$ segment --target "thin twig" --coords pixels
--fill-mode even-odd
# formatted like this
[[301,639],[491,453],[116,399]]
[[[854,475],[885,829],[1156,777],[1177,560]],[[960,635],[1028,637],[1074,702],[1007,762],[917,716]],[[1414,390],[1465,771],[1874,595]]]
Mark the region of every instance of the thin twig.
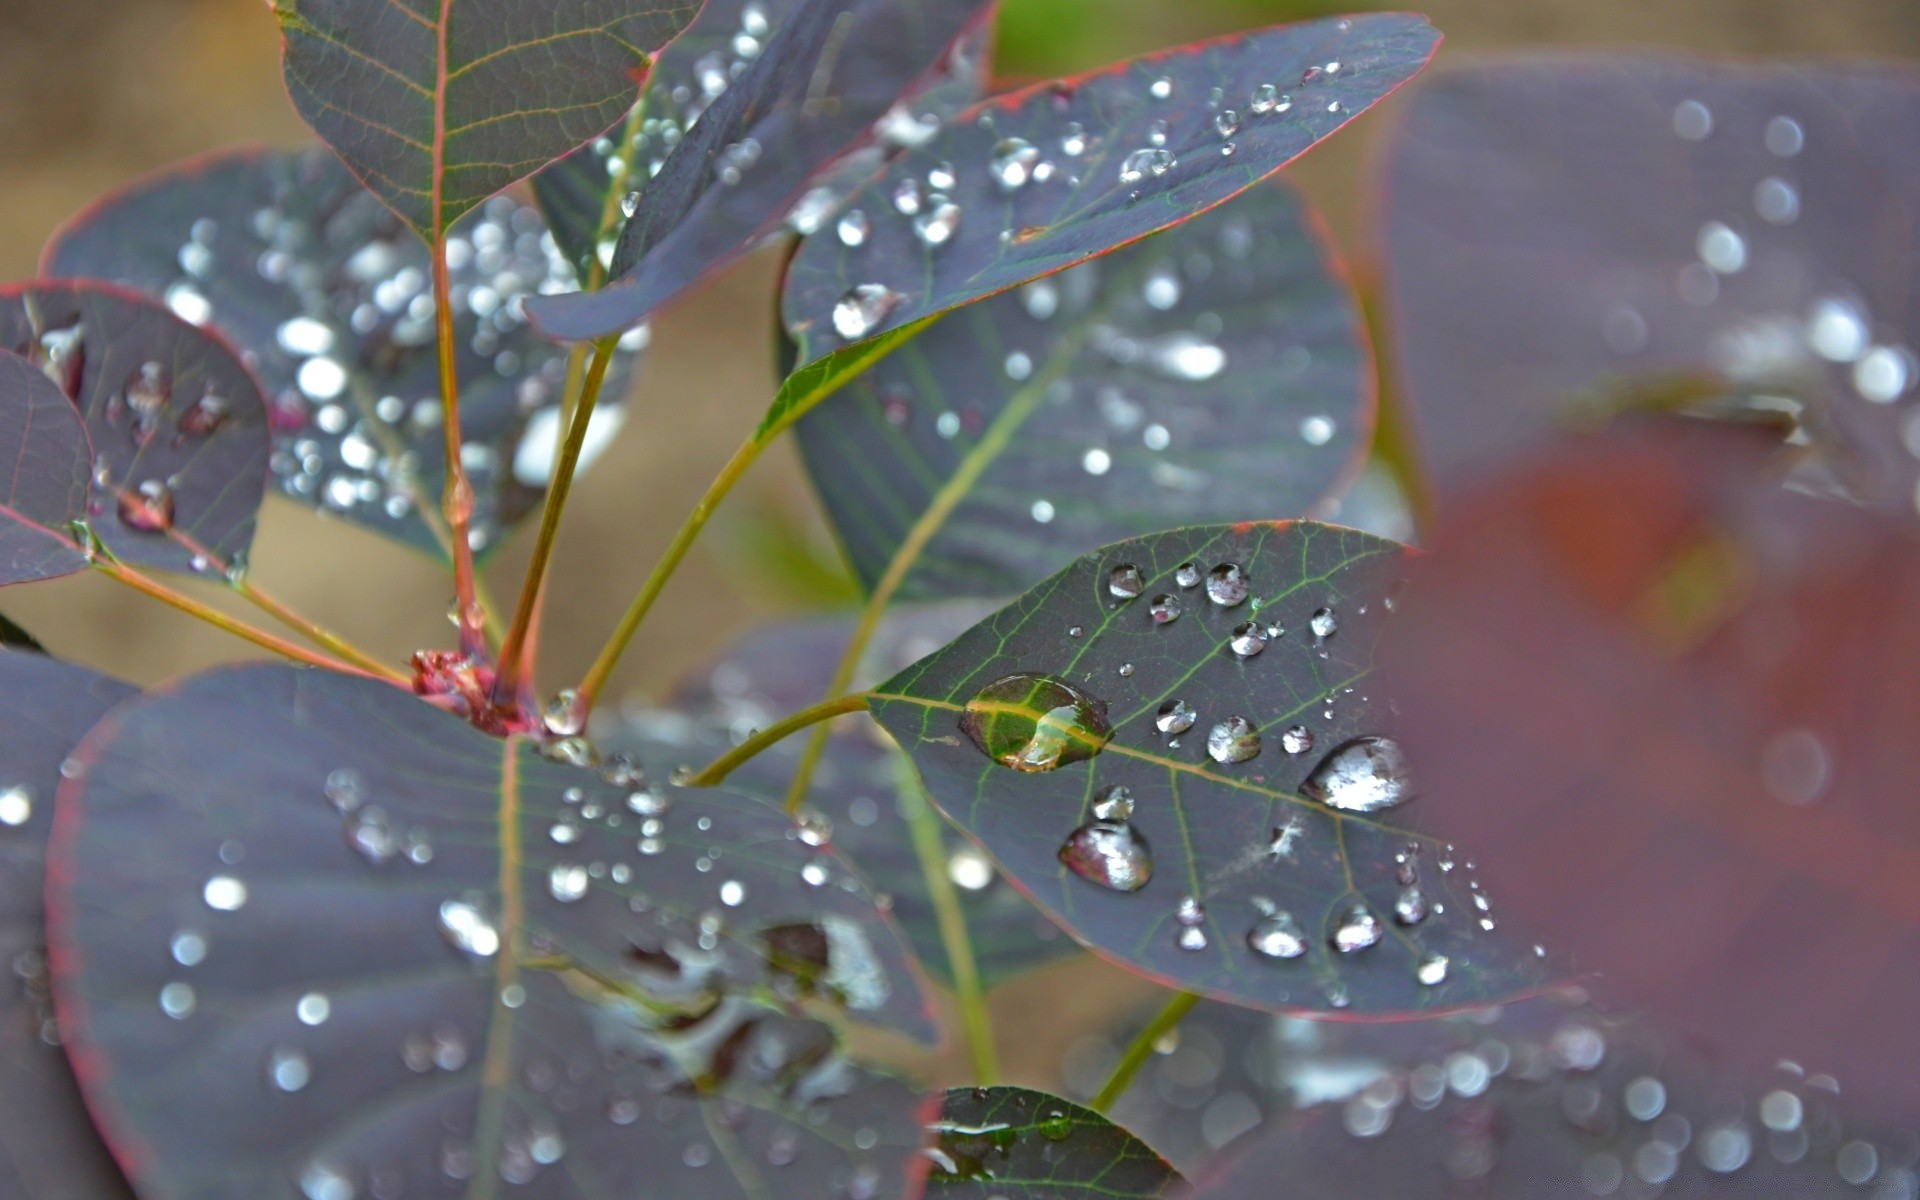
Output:
[[943,945],[954,982],[955,994],[978,1087],[997,1084],[1000,1074],[990,1012],[986,1004],[963,910],[949,873],[940,820],[910,769],[901,769],[900,796],[911,837],[936,914]]
[[474,494],[463,464],[454,319],[444,231],[431,244],[444,452],[447,478],[442,507],[449,529],[455,579],[456,615],[461,651],[477,660],[486,657],[486,617],[477,595],[470,529]]
[[866,693],[854,693],[835,697],[800,711],[756,733],[692,777],[688,782],[690,786],[708,787],[718,785],[734,770],[757,755],[801,729],[847,714],[866,710],[867,704]]
[[1133,1041],[1124,1054],[1110,1077],[1089,1106],[1105,1114],[1126,1090],[1140,1068],[1155,1051],[1156,1044],[1168,1033],[1176,1028],[1202,997],[1194,993],[1183,992],[1174,996]]

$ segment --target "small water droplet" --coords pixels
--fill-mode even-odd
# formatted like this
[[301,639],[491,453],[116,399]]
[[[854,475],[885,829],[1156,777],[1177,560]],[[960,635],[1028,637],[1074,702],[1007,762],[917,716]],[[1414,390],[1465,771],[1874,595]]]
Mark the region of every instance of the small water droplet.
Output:
[[1209,732],[1207,746],[1209,755],[1219,764],[1232,764],[1248,761],[1260,754],[1261,742],[1259,733],[1247,719],[1236,716],[1215,724]]
[[1338,632],[1339,624],[1337,611],[1330,606],[1317,609],[1312,615],[1309,622],[1309,628],[1317,640],[1324,641],[1331,638]]
[[1258,86],[1251,95],[1249,107],[1254,114],[1263,115],[1279,112],[1284,113],[1292,108],[1292,96],[1281,93],[1276,85],[1269,83]]
[[500,944],[499,933],[491,920],[476,903],[468,900],[449,900],[441,904],[438,911],[438,923],[443,936],[459,950],[477,957],[490,957],[499,951]]
[[1357,953],[1378,944],[1383,935],[1383,926],[1377,917],[1363,904],[1355,904],[1345,911],[1331,935],[1331,943],[1337,951],[1343,954]]
[[1206,592],[1210,600],[1217,605],[1227,608],[1235,607],[1246,601],[1250,593],[1250,581],[1241,566],[1231,563],[1223,563],[1213,568],[1208,574],[1206,581]]
[[1776,116],[1769,121],[1765,129],[1764,143],[1768,151],[1779,157],[1792,157],[1798,155],[1804,146],[1804,132],[1802,126],[1790,116]]
[[1183,611],[1178,597],[1170,594],[1161,594],[1152,599],[1149,610],[1151,619],[1155,625],[1167,625],[1177,620]]
[[168,1017],[175,1020],[183,1020],[194,1013],[197,1003],[195,990],[188,984],[176,981],[167,983],[160,990],[158,1000],[162,1012]]
[[1190,589],[1200,584],[1202,577],[1201,571],[1196,563],[1188,562],[1177,567],[1175,574],[1175,581],[1181,588]]
[[1307,937],[1295,918],[1287,911],[1276,911],[1254,922],[1247,935],[1248,944],[1255,953],[1270,959],[1291,960],[1304,956],[1308,947]]
[[1119,174],[1120,181],[1124,184],[1132,184],[1149,177],[1160,177],[1176,166],[1177,160],[1172,152],[1159,147],[1136,149],[1123,160]]
[[1173,93],[1173,83],[1170,77],[1162,76],[1155,79],[1149,87],[1149,91],[1152,97],[1159,100],[1169,99]]
[[1129,822],[1134,814],[1134,801],[1129,789],[1123,785],[1109,785],[1096,794],[1092,807],[1093,816],[1102,822]]
[[315,992],[303,995],[296,1004],[296,1016],[303,1025],[314,1027],[322,1025],[330,1018],[331,1012],[330,1000],[325,994]]
[[1438,986],[1447,979],[1450,967],[1450,960],[1446,955],[1430,954],[1421,960],[1416,969],[1416,975],[1418,982],[1425,986]]
[[1240,130],[1241,124],[1239,113],[1232,109],[1223,109],[1216,114],[1215,121],[1215,129],[1222,138],[1230,138]]
[[267,1065],[267,1076],[273,1087],[282,1092],[291,1093],[300,1091],[306,1087],[311,1078],[311,1066],[305,1054],[297,1050],[285,1048],[276,1048],[270,1052]]
[[1409,885],[1402,890],[1395,901],[1395,919],[1403,926],[1414,926],[1424,921],[1429,914],[1430,907],[1420,887]]
[[1155,720],[1156,727],[1163,735],[1176,736],[1187,731],[1195,724],[1197,717],[1195,709],[1183,700],[1176,699],[1165,702],[1158,710]]
[[1039,150],[1023,138],[1011,137],[999,141],[993,148],[990,161],[991,173],[1001,189],[1009,192],[1017,190],[1026,185],[1032,176],[1033,168],[1039,157]]
[[23,825],[31,818],[33,811],[33,798],[31,789],[25,784],[17,784],[0,791],[0,824],[16,828]]
[[1723,275],[1739,273],[1747,263],[1748,253],[1745,239],[1725,223],[1718,221],[1709,221],[1701,226],[1697,237],[1696,248],[1701,261],[1715,273]]
[[1371,813],[1394,807],[1407,801],[1412,795],[1411,778],[1404,754],[1398,743],[1389,738],[1368,736],[1354,739],[1335,749],[1318,765],[1301,786],[1301,793],[1330,807],[1350,812]]
[[844,339],[852,341],[866,336],[875,330],[900,303],[901,296],[884,285],[869,283],[855,286],[845,293],[834,309],[832,319],[835,331]]
[[587,709],[579,692],[574,689],[565,689],[554,696],[545,707],[543,714],[543,724],[550,735],[558,737],[578,737],[585,729],[587,718]]
[[1059,861],[1080,878],[1115,891],[1137,892],[1151,880],[1153,861],[1150,847],[1131,824],[1095,821],[1081,826],[1068,837],[1058,853]]
[[1144,589],[1144,579],[1140,569],[1132,564],[1118,564],[1110,570],[1108,581],[1108,589],[1111,595],[1124,599],[1131,599],[1140,595]]
[[932,206],[929,210],[915,217],[913,224],[914,232],[921,243],[929,247],[940,247],[950,241],[960,222],[962,211],[958,205],[948,201],[940,201]]
[[957,886],[968,891],[980,891],[990,886],[994,878],[994,867],[987,855],[975,846],[968,844],[954,849],[948,858],[947,871],[949,879]]
[[1286,754],[1295,755],[1307,753],[1313,748],[1315,741],[1313,733],[1306,726],[1295,724],[1284,731],[1281,737],[1281,745]]
[[244,882],[230,875],[218,875],[209,879],[203,889],[203,899],[207,906],[217,911],[234,912],[244,907],[248,899],[248,889]]
[[836,234],[841,243],[851,249],[864,245],[871,233],[871,222],[866,213],[859,209],[851,209],[841,217],[836,226]]
[[728,907],[737,907],[744,903],[747,894],[745,886],[737,880],[728,880],[723,883],[719,890],[719,896],[722,904]]
[[1697,100],[1687,99],[1676,106],[1672,115],[1673,131],[1685,140],[1698,142],[1710,135],[1714,124],[1713,114],[1705,104]]
[[552,867],[549,872],[549,891],[554,899],[563,903],[577,902],[587,894],[589,883],[589,874],[584,866],[562,863]]
[[1255,622],[1240,623],[1232,632],[1229,643],[1230,648],[1235,655],[1241,658],[1250,658],[1262,652],[1268,646],[1268,638],[1264,630]]
[[163,481],[149,480],[140,483],[135,491],[123,492],[119,497],[117,510],[120,521],[129,528],[144,533],[164,533],[174,525],[175,503],[172,491]]
[[1048,771],[1098,755],[1113,733],[1106,717],[1106,705],[1063,681],[1044,675],[1014,674],[990,683],[969,701],[960,721],[961,728],[981,751],[1000,764],[1022,772]]
[[176,933],[169,942],[170,953],[174,960],[182,966],[193,967],[204,961],[208,950],[206,939],[202,934],[191,930],[183,930]]

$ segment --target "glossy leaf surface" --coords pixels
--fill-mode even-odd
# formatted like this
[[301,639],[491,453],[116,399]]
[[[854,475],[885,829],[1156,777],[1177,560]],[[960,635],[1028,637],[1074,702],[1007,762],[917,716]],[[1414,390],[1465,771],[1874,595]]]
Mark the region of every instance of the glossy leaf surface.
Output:
[[90,455],[86,431],[71,401],[32,361],[0,350],[0,452],[13,461],[4,479],[5,501],[0,506],[0,583],[16,583],[61,576],[85,569],[88,559],[75,543],[68,525],[86,518]]
[[858,238],[844,238],[838,221],[807,238],[790,266],[783,299],[784,318],[806,364],[837,349],[1065,268],[1196,216],[1267,176],[1400,86],[1426,63],[1439,37],[1419,16],[1385,14],[1284,26],[1190,46],[997,97],[959,115],[934,138],[899,155],[849,201],[868,226]]
[[1405,620],[1383,652],[1409,752],[1431,786],[1473,801],[1448,807],[1443,827],[1480,853],[1487,893],[1508,928],[1596,977],[1596,993],[1657,1016],[1738,1068],[1788,1059],[1833,1076],[1864,1111],[1906,1126],[1920,1118],[1907,1013],[1920,1003],[1920,812],[1909,800],[1920,780],[1912,751],[1920,720],[1909,682],[1920,669],[1920,634],[1910,616],[1920,599],[1920,540],[1901,518],[1781,490],[1764,442],[1728,428],[1634,429],[1576,443],[1461,498],[1434,534],[1434,558],[1407,595]]
[[[746,734],[814,702],[845,648],[854,622],[846,617],[777,623],[747,636],[711,666],[688,677],[672,694],[667,708],[624,711],[620,727],[599,739],[604,749],[631,752],[656,775],[684,765],[696,769],[721,756]],[[877,891],[890,896],[892,914],[926,971],[945,981],[952,975],[909,823],[910,807],[923,802],[903,760],[867,722],[849,720],[836,727],[809,794],[808,806],[826,822],[810,821]],[[1009,884],[983,852],[936,817],[946,852],[945,871],[957,890],[982,983],[987,987],[1078,951],[1076,946]],[[863,682],[890,675],[956,636],[984,614],[979,604],[902,608],[887,618],[867,653]],[[796,767],[803,740],[795,737],[768,749],[730,774],[725,787],[781,805]]]
[[[164,298],[181,317],[217,328],[242,348],[268,393],[273,425],[272,486],[296,502],[345,517],[423,550],[445,555],[447,534],[438,509],[445,471],[428,251],[332,155],[317,149],[305,152],[236,151],[171,168],[108,197],[57,234],[43,258],[48,275],[107,278]],[[467,473],[476,493],[471,532],[482,550],[497,543],[508,526],[537,506],[551,470],[568,355],[528,328],[519,305],[524,295],[576,286],[533,209],[501,196],[454,229],[448,248]],[[616,431],[633,359],[621,354],[605,386],[595,425]],[[583,464],[606,442],[596,427]]]
[[[891,1],[712,0],[650,73],[644,101],[624,126],[538,175],[534,185],[562,247],[585,275],[594,264],[611,265],[615,281],[604,295],[535,306],[540,317],[565,336],[624,328],[788,224],[805,233],[827,219],[844,191],[877,167],[886,134],[923,136],[954,110],[979,98],[993,5],[983,0]],[[608,219],[618,220],[630,213],[615,249],[599,245]]]
[[596,137],[627,112],[653,55],[694,19],[698,0],[569,0],[533,6],[514,0],[275,0],[283,36],[283,75],[302,117],[371,189],[429,243],[482,200]]
[[1016,1087],[950,1089],[939,1120],[934,1127],[937,1137],[926,1196],[943,1200],[1137,1200],[1163,1196],[1180,1180],[1171,1165],[1133,1135],[1090,1110],[1048,1094]]
[[1861,497],[1910,511],[1920,471],[1913,421],[1920,315],[1911,259],[1886,248],[1911,242],[1920,228],[1920,79],[1909,69],[1865,64],[1733,65],[1666,57],[1620,55],[1511,62],[1450,73],[1411,93],[1384,183],[1392,326],[1425,460],[1442,484],[1471,484],[1481,466],[1539,443],[1572,418],[1598,407],[1667,402],[1686,393],[1729,394],[1748,406],[1795,412],[1841,482]]
[[44,855],[62,763],[87,730],[113,705],[133,694],[135,689],[89,671],[34,654],[0,649],[0,720],[7,732],[0,740],[0,960],[10,971],[0,989],[0,1111],[5,1112],[6,1132],[0,1139],[0,1194],[19,1200],[129,1200],[132,1194],[92,1125],[59,1044],[46,964],[43,903]]
[[138,294],[96,282],[47,280],[0,289],[0,347],[26,355],[56,380],[80,411],[94,454],[87,516],[94,536],[114,555],[131,565],[177,570],[221,570],[246,558],[266,483],[269,438],[267,409],[255,379],[227,344]]
[[953,314],[883,360],[799,422],[797,431],[808,467],[860,578],[872,588],[905,544],[925,540],[900,563],[902,596],[1005,595],[1030,586],[1071,556],[1117,540],[1180,524],[1304,515],[1349,476],[1372,428],[1373,383],[1360,315],[1303,198],[1276,182],[1152,239]]
[[[1403,813],[1361,803],[1389,793],[1413,808],[1450,809],[1461,797],[1411,780],[1386,738],[1387,699],[1371,681],[1375,640],[1392,620],[1392,594],[1406,565],[1399,545],[1328,525],[1285,523],[1198,527],[1120,543],[1083,558],[873,693],[873,713],[913,758],[935,801],[1065,928],[1103,955],[1167,983],[1246,1005],[1283,1010],[1420,1014],[1497,1001],[1531,988],[1540,978],[1530,959],[1490,937],[1472,871],[1450,851],[1402,822]],[[1380,776],[1350,769],[1330,788],[1321,763],[1356,764],[1356,744],[1379,751]]]
[[702,1197],[899,1192],[917,1172],[923,1107],[912,1089],[849,1064],[807,1006],[924,1035],[930,1030],[902,945],[862,892],[809,886],[801,870],[813,855],[778,811],[727,792],[694,793],[544,760],[517,738],[502,744],[394,689],[343,676],[264,666],[205,674],[121,710],[81,747],[81,773],[61,796],[53,927],[58,991],[94,1109],[147,1191],[185,1198],[506,1189],[531,1197]]

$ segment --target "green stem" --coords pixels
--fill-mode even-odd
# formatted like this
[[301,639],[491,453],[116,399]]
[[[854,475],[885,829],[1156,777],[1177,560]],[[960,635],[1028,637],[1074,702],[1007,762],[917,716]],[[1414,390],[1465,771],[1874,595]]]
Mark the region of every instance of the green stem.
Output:
[[691,511],[578,688],[579,701],[583,711],[589,711],[606,684],[619,659],[659,595],[718,505],[768,444],[756,436],[742,444]]
[[272,595],[247,580],[243,579],[232,585],[238,594],[291,629],[341,659],[370,673],[404,682],[407,678],[357,646],[294,610]]
[[980,981],[964,913],[950,875],[940,820],[911,770],[902,769],[900,788],[901,805],[936,915],[944,949],[952,974],[967,1044],[978,1086],[994,1086],[1000,1078],[993,1028]]
[[1106,1114],[1125,1091],[1141,1067],[1154,1052],[1156,1043],[1169,1032],[1176,1028],[1202,997],[1194,993],[1183,992],[1174,996],[1134,1040],[1099,1093],[1090,1103],[1090,1108]]
[[865,710],[867,706],[866,693],[853,693],[836,697],[795,713],[750,737],[692,777],[687,786],[709,787],[719,784],[734,770],[755,756],[799,730],[820,723],[823,732],[831,729],[826,723],[836,717]]
[[455,580],[457,622],[462,652],[478,660],[486,657],[486,616],[477,598],[476,577],[470,534],[474,495],[463,464],[454,321],[445,237],[442,232],[431,243],[440,390],[443,413],[443,446],[447,475],[442,507],[449,529]]

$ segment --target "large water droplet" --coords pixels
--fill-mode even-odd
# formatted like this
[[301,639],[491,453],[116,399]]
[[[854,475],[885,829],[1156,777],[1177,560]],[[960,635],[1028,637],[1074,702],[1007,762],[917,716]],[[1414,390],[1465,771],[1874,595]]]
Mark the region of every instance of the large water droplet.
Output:
[[1381,922],[1364,904],[1355,904],[1345,911],[1331,934],[1331,943],[1337,951],[1343,954],[1357,953],[1373,946],[1381,940],[1384,931]]
[[1223,607],[1236,607],[1247,599],[1250,593],[1250,582],[1241,567],[1236,564],[1226,563],[1217,566],[1207,575],[1206,592],[1210,600]]
[[1012,137],[1001,140],[993,147],[991,159],[991,171],[1000,188],[1005,191],[1014,191],[1026,185],[1033,175],[1033,168],[1039,157],[1039,150],[1029,142],[1020,138]]
[[1022,772],[1048,771],[1095,756],[1112,736],[1105,704],[1055,677],[1016,673],[991,682],[969,701],[959,725],[981,751],[1000,764]]
[[1398,743],[1389,738],[1368,736],[1352,740],[1335,749],[1318,765],[1301,786],[1301,793],[1333,808],[1348,812],[1369,813],[1394,807],[1412,798],[1412,783],[1404,753]]
[[900,295],[884,285],[869,283],[855,286],[846,293],[836,305],[832,317],[834,329],[843,339],[854,340],[867,336],[897,307],[901,299]]
[[1139,596],[1144,589],[1144,578],[1139,569],[1131,564],[1118,564],[1109,572],[1108,589],[1113,596],[1125,599],[1131,599]]
[[1250,929],[1247,935],[1248,944],[1255,953],[1267,958],[1289,960],[1303,957],[1308,947],[1307,937],[1295,918],[1287,911],[1277,911],[1258,920]]
[[1165,702],[1158,710],[1155,720],[1156,727],[1163,735],[1176,736],[1190,729],[1195,723],[1197,716],[1195,709],[1183,700],[1176,699]]
[[1233,764],[1251,760],[1260,753],[1261,741],[1259,733],[1247,719],[1236,716],[1215,724],[1209,732],[1207,746],[1210,757],[1220,764]]
[[1188,589],[1198,586],[1201,581],[1202,577],[1199,567],[1194,562],[1187,562],[1177,568],[1175,574],[1175,581],[1180,587]]
[[1135,150],[1124,159],[1119,172],[1120,181],[1124,184],[1136,183],[1146,178],[1162,176],[1176,165],[1177,159],[1173,153],[1163,148],[1155,147]]
[[1120,892],[1136,892],[1147,884],[1152,876],[1153,862],[1150,847],[1130,823],[1095,821],[1078,827],[1067,839],[1058,853],[1059,861],[1079,877],[1095,884]]

